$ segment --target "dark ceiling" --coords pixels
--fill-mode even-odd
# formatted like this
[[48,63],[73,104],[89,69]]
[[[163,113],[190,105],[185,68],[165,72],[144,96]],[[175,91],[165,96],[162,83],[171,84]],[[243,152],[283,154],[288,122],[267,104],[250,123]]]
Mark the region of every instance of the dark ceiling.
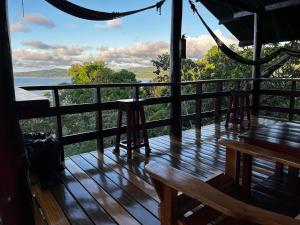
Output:
[[[267,43],[296,40],[300,40],[300,0],[287,0],[283,1],[277,0],[237,0],[234,2],[239,2],[244,3],[254,8],[261,7],[262,23],[262,35],[263,33],[262,41],[265,45]],[[253,45],[254,16],[253,12],[250,12],[242,8],[242,4],[233,3],[227,0],[198,0],[218,19],[220,24],[222,24],[238,39],[241,46],[249,45]]]

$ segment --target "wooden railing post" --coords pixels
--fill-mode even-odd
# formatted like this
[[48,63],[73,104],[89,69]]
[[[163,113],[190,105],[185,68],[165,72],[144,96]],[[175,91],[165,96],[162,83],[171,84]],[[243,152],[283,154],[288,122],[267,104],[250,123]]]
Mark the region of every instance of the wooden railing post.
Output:
[[202,122],[201,111],[202,113],[202,99],[201,95],[202,93],[203,83],[201,82],[196,84],[196,92],[197,96],[196,101],[196,111],[195,109],[197,117],[195,125],[196,129],[196,133],[197,132],[201,130]]
[[[133,90],[133,98],[135,101],[139,101],[140,97],[140,86],[136,85]],[[140,120],[139,114],[138,110],[137,112],[136,110],[134,117],[135,117],[135,122],[136,120],[138,125]],[[140,130],[138,129],[136,133],[136,139],[138,143],[140,140]]]
[[[62,121],[60,111],[60,104],[59,93],[58,89],[54,89],[52,92],[53,100],[55,102],[53,102],[56,109],[56,133],[57,137],[60,142],[62,141],[63,132],[62,131]],[[64,152],[64,147],[61,155],[61,159],[63,163],[65,158]]]
[[291,93],[289,99],[289,121],[292,121],[294,118],[295,101],[295,99],[296,85],[296,81],[292,81],[291,86]]
[[[215,123],[220,123],[221,117],[221,107],[222,101],[222,97],[221,95],[217,97],[216,96],[215,103]],[[218,93],[222,92],[223,88],[223,83],[222,81],[218,81],[217,84],[216,88],[216,92]]]
[[98,152],[104,153],[104,149],[103,132],[102,116],[101,95],[101,91],[100,87],[98,87],[96,88],[95,99],[95,104],[96,102],[99,106],[98,110],[96,112],[96,129],[99,133],[99,137],[96,140],[96,147]]

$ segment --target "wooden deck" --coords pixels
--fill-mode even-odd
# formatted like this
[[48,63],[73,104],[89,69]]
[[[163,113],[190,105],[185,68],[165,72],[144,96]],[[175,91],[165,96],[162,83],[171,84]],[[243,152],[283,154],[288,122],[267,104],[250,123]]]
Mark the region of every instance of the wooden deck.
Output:
[[[43,215],[50,224],[124,224],[128,225],[135,224],[153,225],[160,224],[157,211],[159,200],[148,176],[144,171],[145,164],[149,161],[155,161],[164,164],[170,165],[204,180],[219,173],[224,170],[225,156],[225,149],[217,144],[218,138],[237,139],[239,132],[232,128],[226,129],[223,122],[221,125],[212,124],[203,127],[197,138],[194,130],[188,130],[183,132],[183,137],[181,142],[171,141],[168,135],[150,139],[150,146],[152,151],[150,159],[146,160],[142,149],[141,154],[135,153],[132,159],[127,159],[125,151],[121,151],[119,156],[112,153],[112,148],[105,149],[104,155],[95,151],[70,157],[66,159],[66,168],[63,173],[61,184],[50,190],[42,192],[35,186],[33,190],[36,194]],[[254,169],[254,183],[262,179],[273,173],[274,164],[267,161],[255,160],[253,165]],[[260,118],[257,125],[261,125],[275,123],[275,121]]]

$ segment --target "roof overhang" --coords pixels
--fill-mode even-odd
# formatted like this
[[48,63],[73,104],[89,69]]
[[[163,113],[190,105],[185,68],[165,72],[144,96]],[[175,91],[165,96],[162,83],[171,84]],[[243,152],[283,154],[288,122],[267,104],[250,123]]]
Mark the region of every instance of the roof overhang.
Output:
[[287,0],[283,1],[277,0],[232,0],[234,1],[226,0],[196,0],[203,4],[219,21],[219,23],[224,25],[239,41],[240,46],[253,45],[254,27],[254,13],[258,13],[262,16],[263,34],[262,40],[263,44],[286,41],[300,40],[300,0]]

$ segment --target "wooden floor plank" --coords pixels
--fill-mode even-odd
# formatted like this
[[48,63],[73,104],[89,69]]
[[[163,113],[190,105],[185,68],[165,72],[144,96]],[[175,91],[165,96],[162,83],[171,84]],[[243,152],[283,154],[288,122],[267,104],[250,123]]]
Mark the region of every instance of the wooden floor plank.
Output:
[[32,190],[35,195],[38,202],[42,210],[46,220],[49,225],[69,225],[69,223],[63,212],[50,190],[41,191],[41,189],[37,186],[39,185],[32,185]]
[[[52,189],[50,193],[52,200],[46,202],[49,204],[56,203],[53,207],[61,210],[57,211],[53,221],[64,216],[64,222],[58,222],[53,224],[84,224],[88,225],[93,224],[159,224],[158,213],[157,212],[159,201],[149,176],[144,171],[145,166],[149,161],[153,161],[163,164],[169,165],[193,175],[203,180],[224,170],[226,149],[218,144],[218,139],[223,138],[239,140],[240,131],[238,127],[230,126],[226,129],[223,123],[203,126],[201,130],[197,132],[193,129],[187,130],[183,132],[181,141],[172,140],[169,135],[155,137],[150,139],[150,147],[152,151],[149,158],[145,158],[143,147],[140,152],[134,152],[132,158],[128,158],[125,149],[121,150],[119,155],[113,154],[112,147],[104,150],[104,154],[96,152],[85,153],[80,155],[74,156],[66,160],[66,169],[62,178],[63,183]],[[255,158],[253,162],[253,181],[256,182],[271,175],[274,169],[274,163],[267,160],[263,160]],[[280,125],[271,119],[258,118],[257,122],[254,126],[262,126],[274,124]],[[261,196],[265,196],[261,190]],[[42,204],[41,208],[47,207]],[[49,217],[45,211],[45,216]],[[290,129],[294,129],[291,125]],[[274,134],[277,132],[272,130]]]
[[[159,221],[157,217],[145,208],[145,207],[132,197],[123,189],[130,189],[131,187],[130,182],[120,176],[113,171],[109,170],[103,163],[90,154],[84,154],[81,156],[75,156],[71,159],[82,169],[102,188],[112,196],[115,200],[119,202],[121,206],[125,209],[138,221],[142,224],[159,224]],[[150,209],[157,212],[157,205]],[[115,175],[114,181],[111,178]],[[150,199],[144,199],[145,202]],[[118,183],[113,182],[118,181]]]
[[124,168],[105,155],[101,153],[97,152],[91,152],[92,156],[93,155],[108,166],[109,167],[120,175],[125,178],[139,188],[144,192],[146,193],[151,197],[158,202],[159,202],[159,199],[155,190],[154,187],[143,180],[139,177],[134,174],[130,171]]
[[126,210],[121,207],[117,201],[116,201],[105,191],[92,179],[78,166],[72,161],[71,160],[67,160],[65,164],[67,168],[73,175],[85,188],[98,202],[104,209],[117,223],[121,225],[125,225],[130,224],[135,225],[139,224]]
[[[205,179],[209,176],[211,175],[211,174],[203,170],[201,170],[194,166],[183,161],[178,159],[178,158],[167,155],[168,154],[163,155],[159,154],[160,155],[153,154],[146,160],[149,161],[154,161],[161,164],[169,165],[173,167],[191,174],[200,179]],[[146,159],[144,154],[134,154],[132,159],[128,159],[138,163],[138,165],[143,171],[146,163],[145,160]],[[121,154],[126,157],[126,151],[122,149],[122,150]]]
[[64,212],[70,223],[70,224],[75,225],[94,225],[94,224],[86,214],[79,204],[78,203],[65,186],[61,184],[56,186],[51,189],[52,192],[55,197],[56,201],[57,201]]
[[[63,173],[62,180],[64,184],[76,200],[84,210],[85,212],[95,225],[96,224],[102,224],[109,225],[116,224],[113,220],[105,211],[99,204],[84,188],[72,175],[69,171],[65,169]],[[68,158],[66,161],[69,160]]]
[[[126,155],[123,154],[122,156],[120,155],[113,154],[112,151],[108,150],[103,153],[110,158],[123,167],[129,170],[133,173],[138,176],[149,184],[151,184],[151,181],[149,175],[144,172],[144,167],[145,162],[141,161],[137,161],[130,159],[128,159]],[[142,167],[141,165],[142,163]]]

